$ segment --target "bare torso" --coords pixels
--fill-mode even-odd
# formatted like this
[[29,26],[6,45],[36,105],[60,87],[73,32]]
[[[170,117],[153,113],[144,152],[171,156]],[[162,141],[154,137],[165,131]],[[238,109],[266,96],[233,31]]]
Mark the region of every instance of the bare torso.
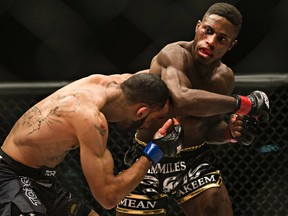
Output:
[[93,75],[74,82],[60,89],[30,108],[16,123],[4,142],[2,148],[5,152],[15,160],[28,166],[36,168],[43,166],[54,167],[63,161],[66,154],[73,149],[79,147],[75,126],[80,127],[89,118],[90,121],[97,118],[101,120],[103,128],[108,129],[107,122],[101,111],[106,101],[106,89],[110,82],[123,82],[117,75],[113,76]]
[[[196,89],[200,89],[222,94],[227,94],[226,90],[223,90],[222,82],[217,81],[221,76],[223,71],[226,73],[228,69],[227,66],[220,62],[215,63],[217,64],[212,64],[208,67],[196,65],[191,56],[192,42],[182,42],[178,42],[170,45],[172,50],[173,48],[181,57],[181,53],[185,52],[185,57],[179,59],[185,62],[186,67],[185,68],[186,75],[191,83],[191,88]],[[208,117],[197,117],[188,115],[180,110],[174,110],[172,104],[170,112],[168,116],[163,121],[159,122],[148,129],[142,130],[137,132],[137,137],[141,140],[146,141],[146,142],[151,140],[155,132],[160,125],[162,125],[165,120],[173,116],[180,116],[181,125],[184,127],[184,132],[185,136],[184,143],[184,148],[195,146],[199,145],[205,142],[204,135],[206,128]],[[152,61],[150,72],[155,73],[161,74],[161,70],[160,66]],[[177,61],[176,57],[173,61]]]

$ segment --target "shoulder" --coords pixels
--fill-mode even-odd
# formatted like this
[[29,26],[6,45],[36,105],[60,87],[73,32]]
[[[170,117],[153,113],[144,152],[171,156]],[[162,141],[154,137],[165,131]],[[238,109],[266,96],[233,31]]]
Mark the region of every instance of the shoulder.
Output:
[[75,132],[75,135],[77,138],[82,152],[86,152],[85,149],[87,150],[95,156],[97,156],[101,157],[104,155],[108,138],[108,134],[109,128],[107,120],[104,115],[99,109],[95,108],[96,109],[91,109],[84,111],[80,114],[81,116],[78,120],[74,118],[73,124]]
[[156,57],[156,60],[160,63],[165,66],[170,65],[185,65],[191,61],[192,60],[192,56],[191,55],[190,50],[187,49],[187,43],[189,42],[180,41],[179,42],[171,43],[167,45],[160,51]]
[[79,135],[80,133],[84,134],[88,134],[96,129],[96,130],[100,130],[104,128],[108,129],[108,124],[107,120],[105,116],[97,106],[90,104],[91,105],[85,104],[76,114],[75,119],[74,117],[72,121],[76,132],[77,130]]
[[180,54],[184,53],[183,54],[188,52],[189,54],[189,50],[187,49],[189,42],[183,41],[179,41],[177,42],[171,43],[165,46],[160,52],[160,53],[171,54]]
[[106,91],[106,87],[109,82],[102,80],[102,82],[97,80],[98,78],[94,77],[90,77],[92,80],[87,81],[75,84],[68,87],[64,89],[59,90],[54,94],[50,96],[49,101],[53,102],[58,109],[58,110],[62,111],[64,117],[67,116],[67,120],[71,122],[76,125],[80,122],[84,121],[89,122],[89,120],[93,118],[98,115],[105,105],[107,101]]
[[125,73],[121,74],[114,74],[109,76],[110,80],[110,82],[121,83],[123,82],[132,76],[133,74],[128,73]]
[[234,79],[234,73],[232,69],[225,64],[221,62],[219,66],[220,67],[217,67],[215,71],[215,75],[217,78],[228,79]]

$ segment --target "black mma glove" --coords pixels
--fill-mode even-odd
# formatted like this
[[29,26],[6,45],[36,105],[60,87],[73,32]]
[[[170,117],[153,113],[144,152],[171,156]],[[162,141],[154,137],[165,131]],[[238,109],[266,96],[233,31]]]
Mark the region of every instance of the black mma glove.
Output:
[[143,154],[154,163],[156,163],[160,161],[163,157],[173,157],[181,151],[184,138],[184,132],[182,126],[178,125],[174,125],[171,131],[165,136],[161,138],[152,140],[152,141],[147,144],[143,151]]
[[229,123],[227,127],[226,139],[230,142],[234,143],[239,142],[237,143],[245,145],[247,146],[252,144],[254,140],[257,133],[258,122],[257,121],[254,117],[248,116],[244,116],[243,123],[242,128],[243,126],[243,130],[241,131],[241,135],[240,137],[236,137],[234,136],[234,132],[235,132],[232,125],[234,123]]
[[256,117],[257,120],[261,122],[266,122],[269,120],[270,114],[269,100],[267,96],[264,92],[260,91],[253,91],[250,95],[246,96],[235,95],[231,95],[236,98],[237,102],[236,105],[236,109],[234,113],[243,115],[247,115]]

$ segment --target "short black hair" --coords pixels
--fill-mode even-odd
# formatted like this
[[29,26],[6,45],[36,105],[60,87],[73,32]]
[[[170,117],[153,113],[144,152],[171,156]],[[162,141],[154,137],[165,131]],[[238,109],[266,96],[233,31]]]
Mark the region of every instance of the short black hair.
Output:
[[204,16],[208,16],[212,14],[215,14],[225,18],[229,21],[236,27],[237,27],[239,31],[240,31],[242,24],[243,21],[242,16],[239,10],[234,6],[228,3],[227,3],[219,2],[221,3],[216,3],[209,7]]
[[121,83],[120,87],[128,101],[132,103],[145,103],[151,107],[151,109],[159,110],[163,108],[169,98],[169,91],[166,85],[162,79],[157,75],[146,73],[138,73],[140,74],[135,74],[130,77],[122,83]]

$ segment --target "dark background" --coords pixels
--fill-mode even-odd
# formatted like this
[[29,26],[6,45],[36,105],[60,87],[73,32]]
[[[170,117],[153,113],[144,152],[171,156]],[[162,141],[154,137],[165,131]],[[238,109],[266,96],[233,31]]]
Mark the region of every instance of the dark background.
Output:
[[[209,6],[218,1],[180,0],[85,0],[0,0],[0,82],[13,81],[47,81],[72,80],[95,73],[110,74],[128,72],[132,73],[148,67],[151,59],[162,47],[168,43],[180,40],[193,40],[195,24],[202,16]],[[242,12],[244,20],[242,31],[239,36],[239,44],[224,57],[223,61],[235,71],[236,75],[245,74],[286,73],[288,69],[288,30],[287,25],[288,0],[237,0],[226,1],[233,4]]]
[[[151,59],[160,49],[168,43],[180,40],[193,40],[195,24],[211,4],[218,1],[198,0],[86,0],[0,0],[0,144],[15,122],[26,110],[43,97],[43,85],[39,89],[34,87],[21,89],[17,82],[43,81],[68,81],[80,78],[94,73],[109,74],[129,72],[133,73],[148,67]],[[218,159],[232,202],[235,216],[287,216],[288,172],[288,142],[288,91],[287,87],[288,79],[288,0],[233,0],[228,2],[234,5],[242,12],[244,20],[243,27],[238,39],[238,45],[224,57],[223,61],[235,71],[236,75],[269,75],[268,79],[260,80],[255,76],[250,76],[236,84],[242,89],[236,89],[245,95],[252,89],[266,88],[272,108],[271,122],[260,130],[254,145],[248,147],[240,145],[215,146],[214,150]],[[103,216],[115,215],[115,210],[104,211],[91,195],[81,171],[78,152],[75,150],[62,164],[64,172],[59,177],[65,187],[86,200]],[[114,156],[115,164],[119,166],[123,163],[123,157],[132,134],[122,134],[113,127],[109,134],[109,148]],[[184,215],[176,204],[171,201],[168,205],[168,216]],[[5,89],[4,82],[16,82],[19,88]],[[284,74],[276,82],[269,81],[275,74]],[[280,150],[269,150],[269,146],[278,146]],[[46,88],[50,87],[45,83]]]

